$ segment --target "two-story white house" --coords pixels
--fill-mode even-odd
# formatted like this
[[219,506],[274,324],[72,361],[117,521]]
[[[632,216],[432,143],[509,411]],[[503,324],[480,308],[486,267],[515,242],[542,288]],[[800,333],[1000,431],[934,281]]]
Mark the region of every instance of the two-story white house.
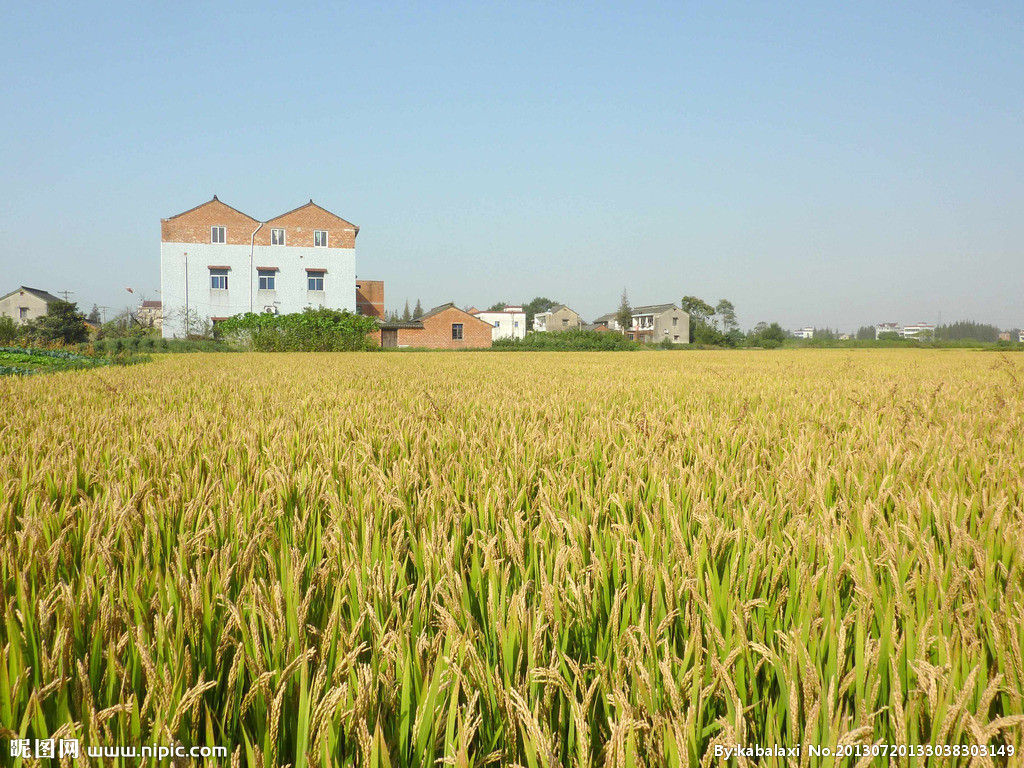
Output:
[[514,305],[508,305],[501,311],[481,310],[473,310],[469,313],[493,326],[492,341],[504,338],[524,339],[526,332],[526,316],[523,306]]
[[208,202],[161,221],[161,294],[163,314],[162,334],[165,338],[186,336],[203,326],[245,312],[294,313],[313,306],[356,312],[355,240],[360,228],[310,201],[306,205],[262,222],[214,198]]

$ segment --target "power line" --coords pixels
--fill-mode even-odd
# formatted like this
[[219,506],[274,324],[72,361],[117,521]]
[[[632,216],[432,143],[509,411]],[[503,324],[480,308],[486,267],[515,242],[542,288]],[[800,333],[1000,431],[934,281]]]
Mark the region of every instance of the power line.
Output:
[[56,292],[62,295],[63,295],[65,302],[69,301],[69,297],[70,295],[76,293],[73,291],[68,290],[64,290]]

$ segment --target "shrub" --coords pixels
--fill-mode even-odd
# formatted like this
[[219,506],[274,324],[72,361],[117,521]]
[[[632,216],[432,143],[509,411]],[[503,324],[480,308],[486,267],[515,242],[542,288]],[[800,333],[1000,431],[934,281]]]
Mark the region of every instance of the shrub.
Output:
[[378,326],[373,318],[347,312],[323,308],[315,309],[307,308],[304,312],[280,315],[247,313],[230,318],[218,325],[218,333],[231,344],[259,351],[345,351],[364,350],[369,348],[367,335]]
[[558,351],[636,350],[642,346],[619,333],[578,330],[568,330],[557,332],[528,332],[524,339],[500,339],[494,342],[491,348],[501,350],[546,351]]

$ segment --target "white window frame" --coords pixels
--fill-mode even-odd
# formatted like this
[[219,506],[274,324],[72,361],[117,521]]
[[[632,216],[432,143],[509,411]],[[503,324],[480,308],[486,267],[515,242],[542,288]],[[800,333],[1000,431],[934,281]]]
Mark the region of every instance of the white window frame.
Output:
[[[211,225],[211,244],[226,244],[226,226],[220,225]],[[215,236],[215,233],[219,233],[222,239],[218,240]]]
[[[286,232],[284,228],[271,228],[271,245],[277,245],[282,246],[286,245]],[[275,242],[278,233],[280,233],[280,242]]]
[[[329,247],[328,232],[327,230],[314,230],[314,247]],[[317,238],[322,235],[322,243],[317,244]]]
[[[209,270],[210,276],[210,290],[228,290],[228,277],[229,269],[216,269],[212,268]],[[223,278],[223,286],[215,286],[213,281],[217,278]]]
[[[258,290],[276,291],[276,277],[277,269],[257,269],[258,277]],[[264,282],[266,279],[268,287],[264,287]]]

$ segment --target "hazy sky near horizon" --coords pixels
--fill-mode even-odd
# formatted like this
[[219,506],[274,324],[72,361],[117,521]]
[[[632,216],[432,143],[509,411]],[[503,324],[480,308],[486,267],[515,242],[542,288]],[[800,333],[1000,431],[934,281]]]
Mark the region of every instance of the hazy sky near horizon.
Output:
[[1009,327],[1024,323],[1024,4],[1007,3],[571,3],[277,4],[19,4],[0,11],[5,41],[0,57],[0,181],[0,295],[22,284],[57,292],[68,288],[86,311],[95,303],[121,308],[138,296],[159,297],[159,221],[217,195],[224,201],[263,220],[311,199],[359,225],[357,275],[386,280],[386,303],[485,305],[547,295],[591,317],[615,309],[624,287],[634,304],[676,302],[686,294],[734,301],[744,328],[762,320],[850,329],[869,323],[976,319]]

